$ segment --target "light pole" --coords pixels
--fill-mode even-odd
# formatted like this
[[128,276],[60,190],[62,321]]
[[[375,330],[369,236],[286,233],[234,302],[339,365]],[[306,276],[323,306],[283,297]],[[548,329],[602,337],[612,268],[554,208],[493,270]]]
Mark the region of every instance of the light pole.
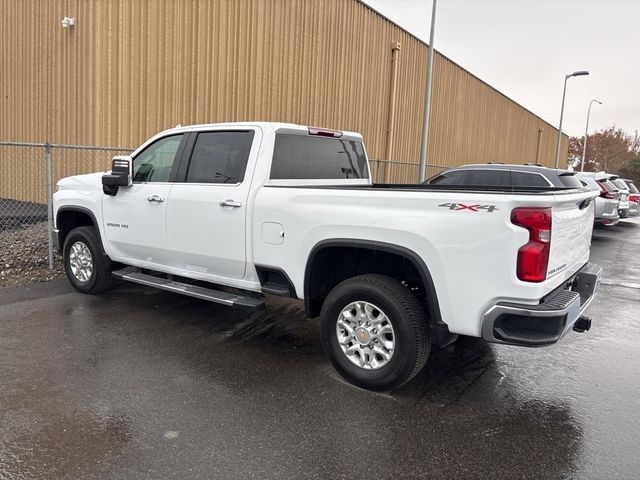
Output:
[[582,76],[589,75],[589,71],[576,71],[565,76],[562,101],[561,109],[557,143],[555,164],[555,168],[558,168],[559,160],[562,129],[563,114],[565,101],[566,89],[568,79],[575,76]]
[[434,36],[436,12],[436,6],[437,0],[433,0],[430,30],[430,35],[428,55],[427,78],[423,116],[423,125],[421,151],[419,174],[419,183],[422,183],[425,179],[426,165],[427,161],[429,129],[430,103],[432,86],[433,66],[434,44]]
[[586,153],[586,149],[588,134],[588,130],[589,122],[591,107],[594,101],[601,105],[603,103],[596,99],[592,99],[589,104],[587,118],[586,122],[585,135],[583,146],[583,151],[581,163],[581,167],[580,171],[583,172],[584,170],[585,159]]

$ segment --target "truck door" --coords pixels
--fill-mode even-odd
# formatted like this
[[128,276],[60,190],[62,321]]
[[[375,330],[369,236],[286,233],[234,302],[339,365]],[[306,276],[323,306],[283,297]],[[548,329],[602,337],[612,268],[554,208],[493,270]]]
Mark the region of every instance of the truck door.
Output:
[[167,264],[166,212],[172,177],[176,174],[177,160],[185,142],[186,134],[178,134],[161,138],[152,143],[133,158],[133,184],[128,187],[121,187],[116,196],[105,196],[103,202],[103,227],[107,240],[109,253],[113,259],[124,260],[136,260],[161,265]]
[[260,139],[260,130],[256,128],[222,129],[194,132],[181,162],[179,177],[171,190],[167,207],[167,232],[168,246],[171,253],[171,266],[192,272],[194,278],[201,275],[240,279],[245,276],[246,254],[246,235],[247,209],[252,175]]

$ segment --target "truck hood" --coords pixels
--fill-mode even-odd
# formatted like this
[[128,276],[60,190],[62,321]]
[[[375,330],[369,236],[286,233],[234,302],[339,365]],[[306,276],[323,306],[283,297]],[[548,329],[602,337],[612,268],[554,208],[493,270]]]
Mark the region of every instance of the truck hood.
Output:
[[59,190],[85,189],[88,187],[101,187],[102,183],[102,177],[105,172],[96,172],[94,173],[72,176],[61,179],[56,183]]

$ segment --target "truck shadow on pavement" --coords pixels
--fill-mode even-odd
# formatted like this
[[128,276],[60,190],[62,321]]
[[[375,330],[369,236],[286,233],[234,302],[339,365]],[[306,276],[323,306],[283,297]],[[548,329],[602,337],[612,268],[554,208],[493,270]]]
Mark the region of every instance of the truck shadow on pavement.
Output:
[[[192,460],[191,466],[242,470],[248,461],[258,462],[265,471],[261,478],[277,478],[280,471],[316,472],[315,478],[334,478],[353,468],[353,457],[365,458],[371,471],[394,471],[397,478],[423,477],[428,468],[443,478],[567,478],[574,475],[583,440],[581,420],[573,413],[570,400],[544,393],[539,387],[549,382],[548,371],[533,380],[525,377],[533,368],[522,369],[527,355],[512,355],[476,339],[462,338],[447,348],[433,352],[425,369],[398,391],[376,393],[354,387],[341,379],[321,350],[318,320],[306,320],[301,303],[277,297],[268,297],[266,310],[249,313],[186,297],[119,283],[113,291],[98,297],[62,291],[52,299],[59,308],[37,303],[28,314],[7,308],[14,320],[4,324],[12,361],[3,367],[14,372],[3,377],[15,384],[5,402],[7,429],[0,437],[9,472],[43,472],[43,478],[60,478],[60,473],[99,464],[108,469],[123,462],[133,470],[153,465],[160,469],[174,469],[176,455]],[[213,445],[221,453],[231,448],[234,454],[216,456],[214,463],[207,463]],[[32,418],[48,420],[32,429]],[[362,421],[372,421],[371,427],[363,428]],[[244,454],[234,455],[241,443]],[[92,478],[80,471],[76,478]],[[473,477],[460,474],[473,471]]]

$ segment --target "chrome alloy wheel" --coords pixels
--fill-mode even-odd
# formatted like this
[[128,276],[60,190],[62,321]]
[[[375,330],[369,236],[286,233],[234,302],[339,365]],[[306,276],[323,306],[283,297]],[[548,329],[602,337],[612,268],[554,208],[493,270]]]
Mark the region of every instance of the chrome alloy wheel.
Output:
[[82,283],[86,282],[90,279],[93,272],[93,259],[90,251],[88,247],[85,243],[78,241],[73,244],[69,252],[69,262],[72,273],[77,280]]
[[336,332],[339,345],[346,357],[355,365],[366,370],[377,370],[386,365],[392,358],[395,348],[395,336],[392,323],[383,311],[371,303],[363,301],[357,301],[347,305],[341,312],[336,323]]

